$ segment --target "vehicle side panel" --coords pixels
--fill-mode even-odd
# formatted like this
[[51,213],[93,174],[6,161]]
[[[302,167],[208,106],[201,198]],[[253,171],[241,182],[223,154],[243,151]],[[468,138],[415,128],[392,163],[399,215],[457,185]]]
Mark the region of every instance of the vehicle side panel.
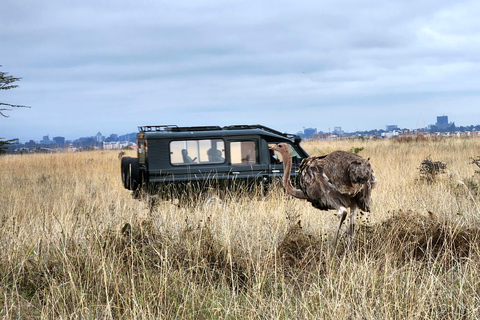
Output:
[[[210,132],[209,135],[199,131],[194,134],[184,133],[154,133],[142,135],[138,141],[140,149],[138,155],[148,189],[158,192],[178,188],[185,190],[193,190],[197,188],[224,186],[231,187],[232,185],[247,186],[271,183],[275,179],[279,179],[283,174],[283,163],[273,163],[269,148],[274,143],[287,142],[298,152],[299,158],[294,159],[291,176],[294,184],[301,159],[309,155],[297,144],[292,143],[289,139],[274,135],[267,134],[265,135],[247,134],[243,131],[239,131],[234,135],[231,131],[222,136],[222,132]],[[200,139],[222,139],[224,143],[224,163],[209,164],[202,161],[202,164],[171,164],[170,143],[174,141],[202,140]],[[256,146],[255,154],[257,158],[253,162],[251,157],[240,161],[239,152],[243,155],[249,152],[237,142],[247,142],[254,141]],[[234,157],[237,164],[231,164]],[[230,148],[235,145],[235,151]],[[248,142],[244,147],[249,147]]]

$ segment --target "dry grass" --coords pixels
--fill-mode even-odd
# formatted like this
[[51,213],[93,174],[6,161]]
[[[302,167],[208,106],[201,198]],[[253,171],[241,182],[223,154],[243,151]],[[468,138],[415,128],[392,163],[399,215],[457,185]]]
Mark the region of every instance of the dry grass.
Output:
[[[333,211],[321,212],[302,201],[290,198],[278,187],[265,198],[229,194],[223,202],[200,202],[188,207],[179,207],[169,202],[160,202],[151,210],[147,202],[135,200],[121,185],[118,152],[91,152],[71,154],[0,156],[0,284],[0,317],[7,319],[46,318],[70,319],[135,318],[139,319],[172,318],[202,319],[213,318],[310,319],[314,318],[369,319],[403,318],[472,319],[480,317],[479,193],[480,177],[471,161],[480,155],[480,139],[427,139],[419,141],[378,141],[304,142],[304,147],[312,155],[325,154],[337,149],[348,150],[363,148],[358,154],[370,158],[379,182],[373,192],[373,212],[362,216],[352,250],[346,250],[347,236],[342,237],[336,251],[330,247],[337,220]],[[433,182],[426,183],[420,179],[419,165],[427,158],[447,164],[447,173],[436,175]]]

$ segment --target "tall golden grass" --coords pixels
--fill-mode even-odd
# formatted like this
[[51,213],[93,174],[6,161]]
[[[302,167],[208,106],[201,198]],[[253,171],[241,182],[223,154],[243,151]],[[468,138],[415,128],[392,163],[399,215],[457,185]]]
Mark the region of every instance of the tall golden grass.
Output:
[[[144,319],[204,319],[208,318],[253,319],[306,319],[319,318],[352,319],[431,318],[444,319],[475,319],[480,317],[480,266],[479,235],[480,175],[470,159],[480,155],[480,139],[453,139],[405,141],[305,141],[302,146],[312,155],[322,155],[338,149],[364,148],[359,155],[369,157],[378,180],[373,196],[373,211],[360,217],[353,247],[347,251],[348,236],[343,234],[335,251],[330,245],[337,221],[334,211],[318,211],[306,202],[289,197],[279,188],[274,188],[266,197],[228,193],[221,203],[201,201],[180,207],[170,201],[158,201],[153,208],[148,201],[134,199],[121,184],[118,153],[113,151],[15,156],[0,156],[0,317],[7,319],[101,319],[105,318]],[[448,172],[434,177],[433,183],[420,179],[419,168],[425,158],[446,163]]]

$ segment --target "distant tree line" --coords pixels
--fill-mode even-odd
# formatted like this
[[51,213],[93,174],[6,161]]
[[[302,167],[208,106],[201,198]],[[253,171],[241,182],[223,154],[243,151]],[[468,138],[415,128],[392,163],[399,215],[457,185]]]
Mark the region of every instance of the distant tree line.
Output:
[[429,130],[431,133],[438,132],[456,132],[475,131],[480,131],[480,125],[460,126],[455,126],[455,124],[452,124],[448,126],[443,128],[442,128],[436,125],[434,125],[430,126]]

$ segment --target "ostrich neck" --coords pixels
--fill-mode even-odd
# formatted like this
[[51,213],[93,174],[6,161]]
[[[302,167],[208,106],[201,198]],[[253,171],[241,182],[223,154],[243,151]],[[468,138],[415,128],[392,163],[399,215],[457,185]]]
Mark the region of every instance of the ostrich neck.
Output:
[[289,194],[294,197],[302,199],[306,199],[306,197],[302,190],[301,190],[294,188],[292,184],[290,179],[292,164],[292,160],[290,154],[285,154],[284,156],[283,154],[284,170],[284,176],[283,180],[284,186],[288,194]]

